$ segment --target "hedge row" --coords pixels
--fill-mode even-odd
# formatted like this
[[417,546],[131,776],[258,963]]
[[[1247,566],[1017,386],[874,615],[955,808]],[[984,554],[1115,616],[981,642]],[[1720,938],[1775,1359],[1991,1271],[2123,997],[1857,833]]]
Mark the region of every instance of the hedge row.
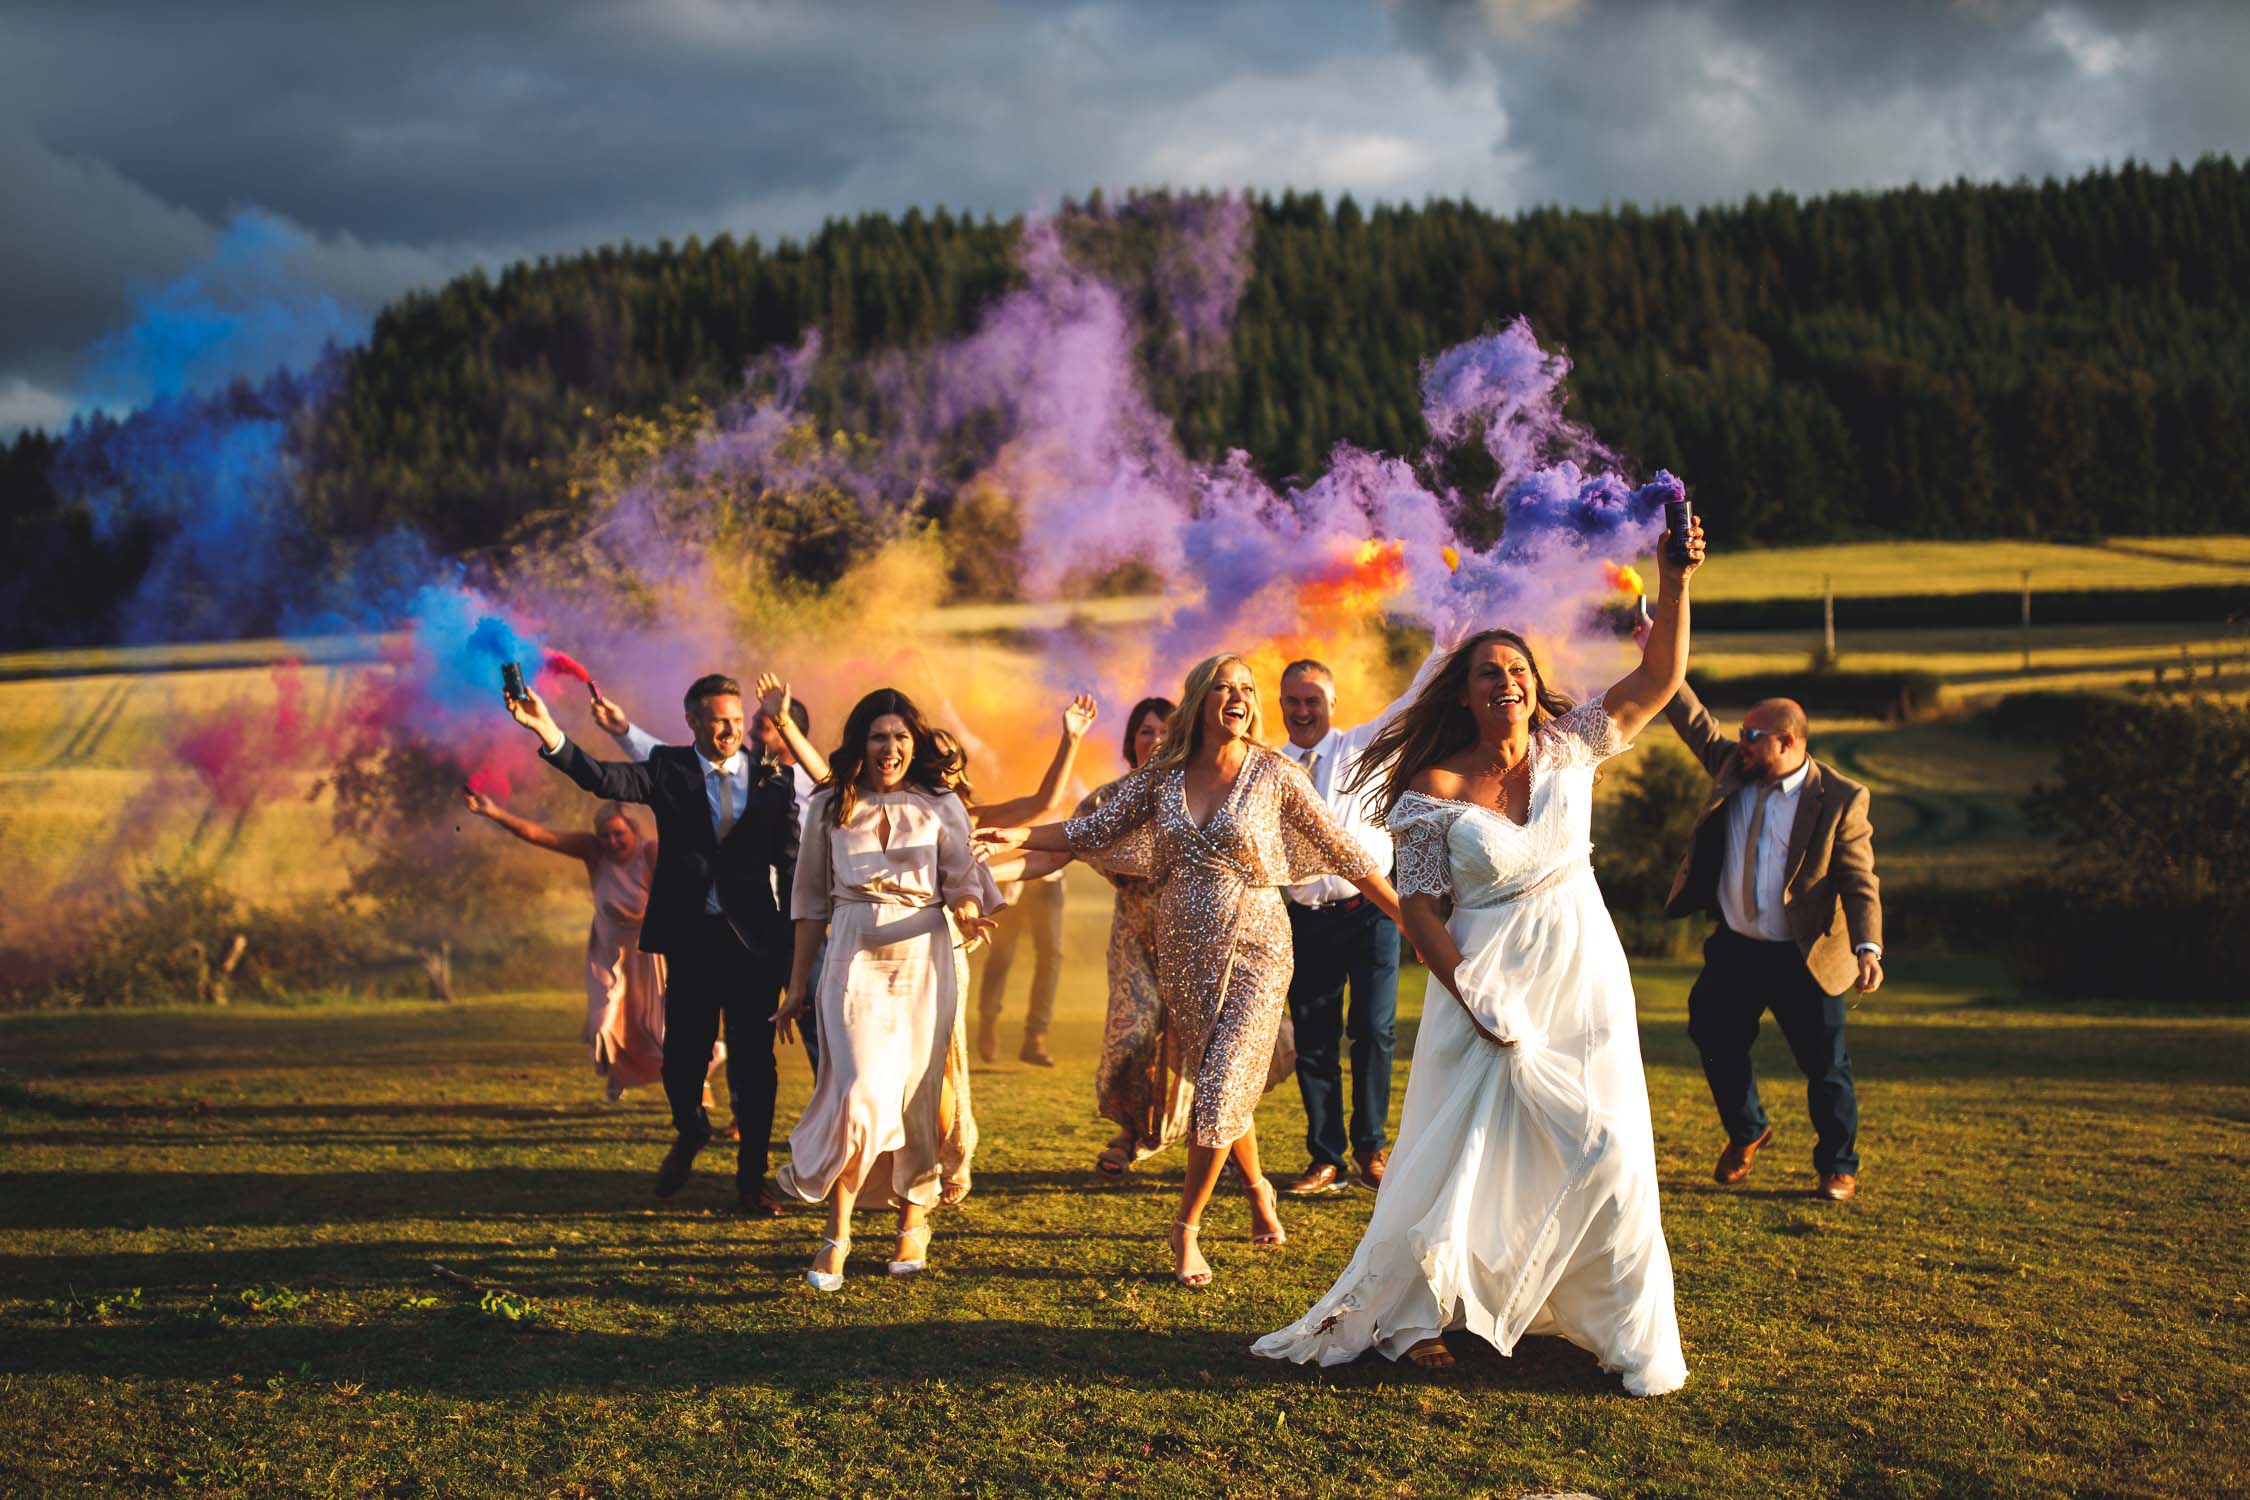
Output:
[[1933,673],[1921,671],[1879,672],[1780,672],[1717,676],[1691,669],[1688,680],[1698,695],[1736,705],[1780,696],[1796,700],[1809,714],[1833,718],[1909,719],[1935,710],[1942,694],[1942,680]]
[[[2250,585],[2196,585],[2159,589],[2033,590],[2032,619],[2034,625],[2217,622],[2250,613]],[[1957,628],[2013,627],[2022,619],[2020,591],[1993,592],[1838,598],[1835,606],[1838,629]],[[1822,599],[1813,597],[1695,603],[1694,624],[1699,631],[1743,632],[1820,629],[1823,622]]]

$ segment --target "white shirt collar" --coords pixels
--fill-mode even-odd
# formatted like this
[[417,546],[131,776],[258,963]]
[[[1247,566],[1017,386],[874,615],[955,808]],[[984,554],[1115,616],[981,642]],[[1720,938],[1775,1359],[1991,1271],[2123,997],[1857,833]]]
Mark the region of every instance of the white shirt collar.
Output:
[[1781,778],[1779,782],[1774,784],[1777,792],[1782,795],[1793,797],[1798,793],[1808,776],[1812,762],[1808,756],[1796,770]]
[[706,757],[698,756],[702,761],[706,775],[722,774],[730,777],[741,773],[746,758],[744,750],[738,749],[722,762],[712,762]]

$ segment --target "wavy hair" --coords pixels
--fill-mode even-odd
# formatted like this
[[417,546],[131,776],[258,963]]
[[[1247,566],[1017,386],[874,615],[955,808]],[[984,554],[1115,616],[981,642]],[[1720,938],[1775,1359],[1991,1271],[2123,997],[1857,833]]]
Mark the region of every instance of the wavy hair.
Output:
[[1145,716],[1152,713],[1167,721],[1177,712],[1177,706],[1171,699],[1152,695],[1137,702],[1126,718],[1122,744],[1122,757],[1129,768],[1137,768],[1134,749],[1140,725]]
[[[1142,767],[1163,770],[1183,765],[1202,747],[1204,702],[1215,684],[1218,673],[1229,664],[1241,664],[1249,672],[1249,664],[1240,654],[1225,652],[1206,659],[1190,670],[1183,684],[1178,707],[1170,717],[1164,737]],[[1262,744],[1262,708],[1252,674],[1249,721],[1245,737],[1251,744]]]
[[1477,739],[1475,720],[1465,703],[1470,665],[1480,647],[1502,643],[1522,654],[1533,675],[1532,729],[1571,711],[1572,703],[1548,687],[1531,647],[1518,632],[1493,628],[1471,636],[1449,653],[1413,702],[1393,718],[1366,746],[1348,789],[1354,795],[1380,781],[1385,812],[1395,805],[1422,771],[1470,747]]
[[867,694],[854,705],[843,727],[839,746],[829,757],[831,776],[829,784],[836,790],[829,813],[831,825],[840,827],[851,815],[861,794],[860,781],[866,769],[868,740],[875,720],[891,714],[904,720],[913,742],[904,782],[941,797],[949,791],[944,760],[934,734],[911,699],[894,688],[882,688]]

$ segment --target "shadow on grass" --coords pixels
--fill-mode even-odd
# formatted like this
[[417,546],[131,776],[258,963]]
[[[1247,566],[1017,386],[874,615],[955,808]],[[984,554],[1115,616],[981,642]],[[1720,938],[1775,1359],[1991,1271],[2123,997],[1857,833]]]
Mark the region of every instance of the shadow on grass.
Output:
[[925,1320],[760,1331],[680,1330],[644,1334],[488,1323],[457,1307],[351,1328],[275,1322],[197,1330],[155,1320],[75,1328],[14,1328],[0,1367],[21,1375],[86,1374],[206,1381],[279,1372],[316,1382],[358,1383],[370,1389],[468,1398],[747,1386],[783,1391],[807,1402],[926,1380],[1023,1385],[1092,1378],[1117,1387],[1212,1396],[1297,1382],[1349,1389],[1424,1383],[1465,1391],[1621,1394],[1592,1356],[1556,1339],[1526,1339],[1511,1359],[1466,1334],[1448,1340],[1459,1361],[1451,1376],[1433,1378],[1372,1353],[1345,1367],[1303,1367],[1256,1358],[1247,1351],[1265,1327],[1163,1333],[1003,1320]]

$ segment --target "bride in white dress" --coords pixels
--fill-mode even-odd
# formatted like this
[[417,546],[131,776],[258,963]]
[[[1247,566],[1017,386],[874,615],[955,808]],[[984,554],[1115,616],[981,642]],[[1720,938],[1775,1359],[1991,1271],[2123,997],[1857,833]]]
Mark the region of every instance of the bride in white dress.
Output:
[[1657,617],[1639,666],[1604,693],[1574,708],[1545,686],[1526,642],[1506,630],[1467,639],[1365,755],[1366,779],[1383,776],[1405,928],[1432,971],[1395,1149],[1361,1245],[1336,1283],[1300,1320],[1254,1344],[1265,1357],[1339,1365],[1373,1348],[1436,1371],[1452,1365],[1441,1334],[1465,1328],[1507,1355],[1525,1334],[1558,1334],[1594,1353],[1634,1396],[1670,1393],[1687,1380],[1658,1201],[1655,1154],[1629,969],[1589,863],[1592,787],[1597,763],[1622,750],[1677,689],[1684,673],[1688,630],[1685,582],[1703,557],[1699,523],[1684,561],[1663,557]]

